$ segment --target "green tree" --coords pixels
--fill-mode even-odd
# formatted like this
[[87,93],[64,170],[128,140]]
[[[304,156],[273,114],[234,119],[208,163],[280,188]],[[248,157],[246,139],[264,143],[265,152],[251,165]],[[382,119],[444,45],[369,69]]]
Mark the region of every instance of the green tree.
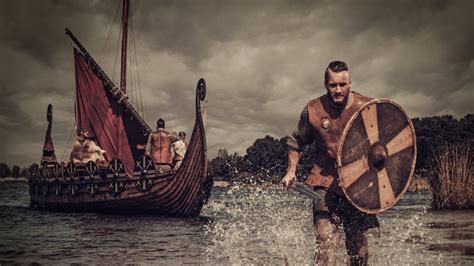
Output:
[[417,139],[417,161],[416,168],[418,173],[422,175],[433,165],[433,152],[448,144],[456,144],[467,145],[473,147],[474,133],[474,115],[469,114],[459,120],[450,115],[419,118],[412,119],[413,125],[414,125]]
[[216,178],[221,178],[229,181],[233,180],[237,178],[240,171],[241,166],[242,162],[242,158],[239,154],[235,153],[233,155],[229,155],[227,149],[219,149],[217,157],[213,158],[209,163],[209,175]]
[[20,170],[21,170],[19,166],[15,165],[12,168],[11,172],[11,176],[16,178],[20,177]]
[[1,163],[0,166],[0,177],[9,177],[11,175],[11,171],[8,165],[3,163]]
[[287,153],[286,138],[278,140],[268,135],[263,138],[256,140],[251,147],[248,148],[244,159],[248,164],[250,172],[265,181],[278,182],[286,168],[287,160]]
[[28,175],[28,168],[24,167],[21,169],[20,175],[21,177],[25,177],[25,179]]

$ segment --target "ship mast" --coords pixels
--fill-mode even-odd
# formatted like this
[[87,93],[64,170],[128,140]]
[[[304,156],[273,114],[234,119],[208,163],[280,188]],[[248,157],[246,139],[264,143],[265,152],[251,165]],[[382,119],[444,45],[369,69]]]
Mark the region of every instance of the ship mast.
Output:
[[130,1],[128,0],[123,0],[123,4],[122,25],[122,37],[121,58],[121,69],[120,84],[120,88],[125,94],[126,92],[126,81],[127,55],[127,51],[128,29],[128,23],[129,11]]

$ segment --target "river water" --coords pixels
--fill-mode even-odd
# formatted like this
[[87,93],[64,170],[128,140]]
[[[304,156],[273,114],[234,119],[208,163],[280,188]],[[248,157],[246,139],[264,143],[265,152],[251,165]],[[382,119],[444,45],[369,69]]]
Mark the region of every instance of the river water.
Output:
[[[316,244],[312,227],[311,201],[293,192],[278,188],[247,188],[238,186],[230,188],[214,188],[210,201],[204,208],[200,218],[191,219],[164,218],[151,216],[119,216],[84,213],[56,213],[29,209],[28,184],[23,182],[0,182],[0,264],[11,263],[36,263],[49,264],[92,263],[201,264],[282,264],[298,265],[312,264]],[[474,264],[474,211],[430,211],[429,206],[430,194],[407,193],[395,207],[379,215],[380,229],[371,229],[369,237],[370,264],[376,265],[395,264]],[[340,251],[337,255],[338,264],[347,263],[342,238]]]

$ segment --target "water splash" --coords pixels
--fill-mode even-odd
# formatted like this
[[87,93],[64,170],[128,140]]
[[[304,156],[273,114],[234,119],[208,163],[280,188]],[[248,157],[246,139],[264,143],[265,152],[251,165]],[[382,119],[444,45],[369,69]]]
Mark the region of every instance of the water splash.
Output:
[[216,262],[246,264],[252,263],[305,264],[312,264],[314,253],[314,238],[311,220],[311,202],[282,188],[266,188],[258,187],[234,186],[223,194],[224,202],[217,199],[206,210],[220,217],[207,225],[206,232],[208,247],[206,252],[207,262],[212,263]]
[[[389,210],[379,215],[381,237],[372,234],[373,237],[369,238],[369,249],[376,251],[371,261],[375,263],[405,264],[415,259],[415,256],[423,255],[423,250],[427,241],[430,241],[429,236],[423,231],[419,229],[423,226],[426,207],[421,208],[423,209],[412,212],[408,217],[407,213],[394,210]],[[418,261],[425,261],[424,257],[422,260],[415,260]]]
[[[205,226],[206,248],[206,263],[312,265],[317,244],[315,240],[312,222],[311,201],[299,195],[281,188],[272,187],[268,188],[239,185],[219,192],[205,210],[206,214],[214,217],[213,221]],[[443,250],[449,238],[453,233],[453,228],[446,229],[446,235],[440,232],[439,226],[429,226],[440,221],[449,221],[448,217],[429,211],[429,198],[425,196],[420,200],[417,195],[411,195],[392,208],[378,215],[380,222],[380,237],[378,228],[369,230],[370,264],[441,264],[464,261],[472,261],[472,248],[468,243],[454,250]],[[341,229],[340,247],[336,254],[336,264],[346,264],[347,260],[344,244],[344,235]],[[467,215],[462,225],[464,230],[467,225],[469,232],[463,234],[468,236],[474,226],[472,219]]]

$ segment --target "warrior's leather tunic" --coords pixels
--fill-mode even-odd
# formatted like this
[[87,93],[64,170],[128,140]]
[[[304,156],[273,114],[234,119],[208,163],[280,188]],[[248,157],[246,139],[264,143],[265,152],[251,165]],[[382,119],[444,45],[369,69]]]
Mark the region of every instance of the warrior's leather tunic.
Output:
[[156,164],[171,164],[173,159],[170,148],[171,148],[171,144],[173,140],[173,136],[168,132],[164,130],[160,129],[159,130],[151,133],[148,140],[146,151],[150,156]]
[[352,115],[358,111],[362,105],[371,99],[355,92],[351,92],[354,97],[354,101],[350,107],[341,111],[330,104],[329,96],[325,95],[310,101],[304,109],[301,115],[298,127],[290,137],[288,141],[288,145],[302,152],[304,147],[310,144],[314,141],[316,145],[317,154],[310,174],[305,182],[307,185],[324,187],[328,188],[337,193],[342,195],[342,191],[339,186],[338,181],[338,175],[336,167],[336,160],[339,143],[344,129]]

